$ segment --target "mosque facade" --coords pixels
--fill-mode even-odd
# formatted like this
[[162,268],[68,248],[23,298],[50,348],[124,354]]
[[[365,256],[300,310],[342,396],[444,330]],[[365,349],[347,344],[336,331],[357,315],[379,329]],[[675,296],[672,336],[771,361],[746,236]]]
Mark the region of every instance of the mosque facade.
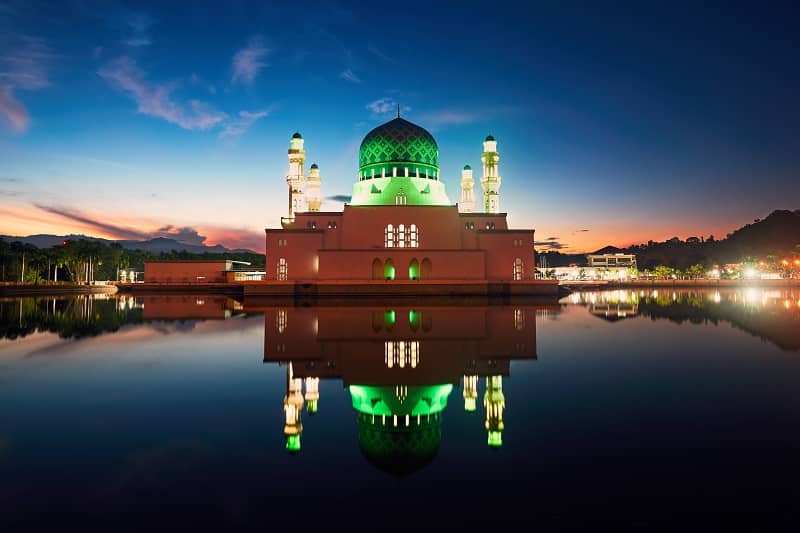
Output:
[[441,180],[438,144],[427,130],[400,117],[398,112],[398,117],[375,128],[364,137],[359,150],[359,167],[351,198],[342,211],[330,212],[321,211],[321,172],[315,163],[306,170],[305,141],[298,132],[292,136],[288,150],[289,168],[286,178],[288,190],[288,213],[281,220],[281,228],[266,229],[265,281],[304,282],[340,281],[389,283],[458,281],[473,282],[535,282],[534,229],[510,229],[500,203],[500,183],[498,141],[489,134],[483,143],[481,176],[477,179],[468,165],[461,172],[459,203],[452,203]]

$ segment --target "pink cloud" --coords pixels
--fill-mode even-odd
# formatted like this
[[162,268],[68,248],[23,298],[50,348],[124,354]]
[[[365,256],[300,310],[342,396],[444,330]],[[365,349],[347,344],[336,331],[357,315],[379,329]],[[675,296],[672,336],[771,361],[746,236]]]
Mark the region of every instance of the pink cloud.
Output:
[[232,77],[231,81],[235,83],[239,82],[247,84],[251,84],[262,69],[267,66],[266,57],[271,51],[265,47],[260,36],[254,36],[250,41],[246,47],[236,52],[233,58],[232,73]]
[[29,115],[25,107],[16,100],[13,95],[10,87],[0,87],[0,116],[3,117],[10,127],[12,131],[19,133],[26,131],[29,124]]

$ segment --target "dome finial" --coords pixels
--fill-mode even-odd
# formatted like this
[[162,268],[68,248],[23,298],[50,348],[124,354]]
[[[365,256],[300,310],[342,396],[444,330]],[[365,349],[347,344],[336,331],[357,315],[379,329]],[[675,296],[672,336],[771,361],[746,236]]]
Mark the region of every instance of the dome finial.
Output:
[[397,107],[397,118],[400,118],[400,105],[398,102]]

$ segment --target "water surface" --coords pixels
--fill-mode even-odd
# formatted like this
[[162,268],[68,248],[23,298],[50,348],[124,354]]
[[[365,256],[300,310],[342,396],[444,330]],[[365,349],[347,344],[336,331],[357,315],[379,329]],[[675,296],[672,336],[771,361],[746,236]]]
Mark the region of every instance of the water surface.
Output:
[[355,527],[497,525],[507,522],[563,526],[601,522],[641,527],[731,523],[775,526],[797,517],[800,432],[800,293],[753,289],[722,291],[614,291],[573,294],[553,304],[517,303],[499,306],[381,302],[317,307],[241,302],[217,295],[11,300],[0,302],[0,521],[18,528],[76,524],[115,529],[194,524],[210,527],[255,524],[264,529],[283,524],[343,524]]

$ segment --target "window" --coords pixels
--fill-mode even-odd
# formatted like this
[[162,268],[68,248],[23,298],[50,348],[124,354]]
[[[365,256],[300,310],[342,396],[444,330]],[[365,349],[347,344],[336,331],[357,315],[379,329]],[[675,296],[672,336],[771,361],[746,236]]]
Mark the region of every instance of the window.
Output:
[[276,330],[282,334],[286,330],[287,324],[287,311],[284,309],[279,309],[276,315]]
[[496,229],[495,228],[495,223],[493,222],[486,222],[485,229],[490,230]]
[[521,331],[525,328],[525,311],[517,307],[514,311],[514,326],[516,330]]
[[277,279],[283,281],[288,280],[288,269],[287,262],[285,258],[279,258],[277,269]]
[[472,230],[474,230],[475,226],[474,222],[466,222],[465,225],[465,229]]
[[404,224],[400,224],[397,229],[396,240],[397,246],[401,248],[405,247],[407,241],[406,228]]
[[279,247],[283,247],[287,246],[287,240],[285,239],[278,239],[277,243]]
[[311,222],[307,222],[307,227],[311,229],[316,229],[316,222],[314,221],[309,221]]
[[330,229],[334,229],[337,227],[337,223],[334,221],[329,221],[327,226],[329,230]]
[[396,205],[407,205],[407,198],[405,193],[401,188],[400,190],[397,195],[396,194],[395,201]]
[[523,262],[521,258],[515,258],[514,262],[513,273],[513,280],[523,280]]
[[394,227],[392,224],[388,224],[385,229],[385,247],[389,248],[394,246],[394,241],[395,237],[394,232]]
[[418,229],[416,224],[410,224],[410,242],[409,246],[416,249],[419,245],[418,240]]

